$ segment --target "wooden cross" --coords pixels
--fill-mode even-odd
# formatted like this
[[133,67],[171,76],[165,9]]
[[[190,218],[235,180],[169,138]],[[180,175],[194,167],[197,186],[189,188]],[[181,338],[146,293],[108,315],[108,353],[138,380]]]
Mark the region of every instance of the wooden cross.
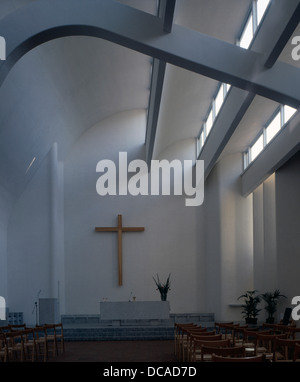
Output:
[[116,227],[95,227],[95,231],[98,232],[117,232],[118,234],[118,280],[119,286],[121,286],[123,282],[122,277],[122,233],[125,232],[140,232],[144,231],[144,227],[123,227],[122,224],[122,215],[118,215],[118,226]]

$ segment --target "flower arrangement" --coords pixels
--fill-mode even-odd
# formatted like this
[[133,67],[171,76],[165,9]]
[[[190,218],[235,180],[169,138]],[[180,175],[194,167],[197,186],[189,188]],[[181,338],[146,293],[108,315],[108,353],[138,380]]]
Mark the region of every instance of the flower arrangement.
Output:
[[171,274],[169,274],[169,275],[166,282],[164,284],[160,282],[160,280],[158,274],[157,275],[157,281],[153,276],[153,280],[154,280],[157,287],[157,291],[158,289],[161,295],[161,299],[162,301],[166,301],[167,297],[167,294],[170,289],[170,278]]

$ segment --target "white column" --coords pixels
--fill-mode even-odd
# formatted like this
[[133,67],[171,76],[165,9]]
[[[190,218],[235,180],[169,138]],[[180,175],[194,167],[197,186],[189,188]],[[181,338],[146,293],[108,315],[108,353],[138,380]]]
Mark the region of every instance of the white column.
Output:
[[60,312],[64,312],[64,203],[63,180],[63,163],[58,160],[58,146],[56,142],[53,145],[51,152],[51,213],[50,220],[51,232],[50,230],[51,256],[50,268],[51,276],[51,298],[58,298],[60,306]]

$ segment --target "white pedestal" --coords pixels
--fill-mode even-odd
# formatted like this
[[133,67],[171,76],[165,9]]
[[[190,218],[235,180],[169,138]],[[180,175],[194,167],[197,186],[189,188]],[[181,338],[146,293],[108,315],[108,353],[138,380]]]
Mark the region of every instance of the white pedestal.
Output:
[[39,299],[39,323],[40,325],[47,324],[52,324],[59,323],[59,312],[58,299],[56,298],[43,298]]

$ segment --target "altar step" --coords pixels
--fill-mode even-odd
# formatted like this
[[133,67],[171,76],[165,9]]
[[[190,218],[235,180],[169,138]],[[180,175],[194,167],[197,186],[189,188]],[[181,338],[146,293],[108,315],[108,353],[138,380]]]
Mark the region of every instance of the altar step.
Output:
[[111,341],[116,340],[170,340],[174,339],[174,323],[192,322],[207,328],[214,328],[214,314],[170,314],[170,319],[151,319],[147,320],[143,319],[137,320],[101,320],[100,315],[62,315],[61,319],[64,329],[64,336],[66,341],[100,341],[107,340]]
[[151,340],[172,340],[174,337],[174,327],[112,327],[102,328],[98,327],[90,328],[82,328],[68,328],[64,329],[64,335],[65,341],[117,341],[124,340],[131,341],[144,340],[142,341]]

